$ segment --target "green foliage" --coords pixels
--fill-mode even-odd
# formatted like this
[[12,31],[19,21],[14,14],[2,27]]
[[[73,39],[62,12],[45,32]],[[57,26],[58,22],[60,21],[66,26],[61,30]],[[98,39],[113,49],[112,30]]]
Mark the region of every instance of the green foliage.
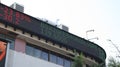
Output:
[[83,61],[84,63],[83,59],[83,55],[81,53],[80,55],[75,57],[74,60],[72,67],[83,67]]
[[104,64],[105,63],[100,63],[102,64],[95,64],[90,67],[105,67]]
[[102,67],[100,65],[96,64],[95,64],[90,67]]
[[[72,67],[83,67],[83,64],[85,63],[84,60],[82,52],[78,57],[77,54],[76,50],[74,50],[75,54],[75,57],[73,62]],[[89,67],[105,67],[105,62],[104,62],[100,64],[94,64],[91,66]]]
[[120,62],[117,62],[114,58],[110,57],[112,58],[109,58],[108,67],[120,67]]

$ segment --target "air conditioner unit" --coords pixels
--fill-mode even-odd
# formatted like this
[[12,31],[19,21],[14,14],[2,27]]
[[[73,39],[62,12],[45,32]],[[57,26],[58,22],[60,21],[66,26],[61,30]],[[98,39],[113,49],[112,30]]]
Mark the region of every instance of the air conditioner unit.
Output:
[[57,27],[63,30],[68,32],[69,30],[70,29],[66,26],[62,24],[58,25]]
[[17,10],[17,11],[24,12],[24,6],[19,4],[15,2],[16,3],[13,3],[10,7]]

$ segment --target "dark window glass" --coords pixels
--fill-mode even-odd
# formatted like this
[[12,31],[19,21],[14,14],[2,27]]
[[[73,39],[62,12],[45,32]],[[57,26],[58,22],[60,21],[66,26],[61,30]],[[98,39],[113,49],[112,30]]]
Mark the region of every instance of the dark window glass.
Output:
[[36,48],[34,50],[34,56],[40,58],[41,56],[41,50]]
[[0,39],[2,39],[8,41],[10,45],[10,49],[14,50],[14,41],[15,43],[14,38],[12,38],[3,34],[0,34]]
[[59,57],[57,57],[57,64],[64,66],[63,65],[63,58]]
[[87,63],[86,66],[86,67],[90,67]]
[[50,62],[56,63],[57,57],[55,55],[51,54],[50,55]]
[[48,61],[48,53],[43,51],[42,52],[41,58]]
[[10,49],[14,50],[14,42],[12,40],[10,44]]
[[65,60],[64,65],[64,67],[71,67],[71,62],[69,60]]
[[33,56],[34,50],[33,52],[34,48],[31,46],[27,45],[26,48],[26,54]]

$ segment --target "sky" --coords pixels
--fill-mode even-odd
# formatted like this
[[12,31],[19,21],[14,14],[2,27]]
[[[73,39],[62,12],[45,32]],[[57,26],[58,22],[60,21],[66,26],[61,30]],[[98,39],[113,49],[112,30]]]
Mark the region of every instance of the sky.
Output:
[[[24,5],[25,11],[23,12],[34,17],[45,18],[54,22],[58,24],[63,24],[69,27],[69,32],[74,34],[78,36],[86,39],[86,31],[91,30],[96,30],[93,32],[88,32],[87,34],[89,40],[90,38],[92,42],[96,43],[100,46],[104,48],[107,54],[107,61],[110,56],[111,56],[115,58],[116,60],[120,61],[120,58],[116,56],[120,56],[120,55],[111,42],[107,41],[109,39],[117,46],[120,51],[120,29],[120,19],[119,21],[120,15],[120,0],[1,0],[2,3],[8,5],[6,6],[10,6],[12,3],[16,2],[20,4]],[[94,38],[96,37],[100,38],[98,39],[100,40],[94,39],[91,38]],[[59,20],[59,21],[56,20],[60,19]]]

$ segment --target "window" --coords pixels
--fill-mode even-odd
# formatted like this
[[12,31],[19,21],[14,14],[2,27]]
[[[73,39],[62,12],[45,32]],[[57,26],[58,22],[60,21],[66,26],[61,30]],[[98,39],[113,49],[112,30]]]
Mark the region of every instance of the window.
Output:
[[14,48],[14,41],[15,43],[14,38],[12,38],[3,34],[0,34],[0,39],[2,39],[8,41],[10,44],[10,49],[14,50],[15,46]]
[[50,62],[56,63],[57,57],[55,55],[51,54],[50,55]]
[[40,58],[44,60],[49,61],[62,66],[65,67],[71,67],[71,62],[72,64],[71,60],[69,60],[65,58],[62,58],[65,56],[62,56],[50,51],[48,51],[45,49],[39,47],[31,44],[27,44],[26,47],[26,52],[25,50],[26,54],[39,58]]
[[33,56],[34,54],[33,55],[34,51],[33,52],[34,48],[31,46],[27,45],[26,48],[26,54]]
[[41,58],[48,61],[48,53],[43,51],[41,55]]
[[14,50],[15,46],[14,45],[14,41],[11,41],[10,44],[10,49]]
[[70,61],[65,59],[64,66],[65,67],[71,67],[71,65]]
[[38,58],[41,58],[41,52],[43,52],[39,49],[35,48],[34,51],[34,56]]
[[57,64],[64,66],[63,65],[63,58],[59,57],[57,57]]

